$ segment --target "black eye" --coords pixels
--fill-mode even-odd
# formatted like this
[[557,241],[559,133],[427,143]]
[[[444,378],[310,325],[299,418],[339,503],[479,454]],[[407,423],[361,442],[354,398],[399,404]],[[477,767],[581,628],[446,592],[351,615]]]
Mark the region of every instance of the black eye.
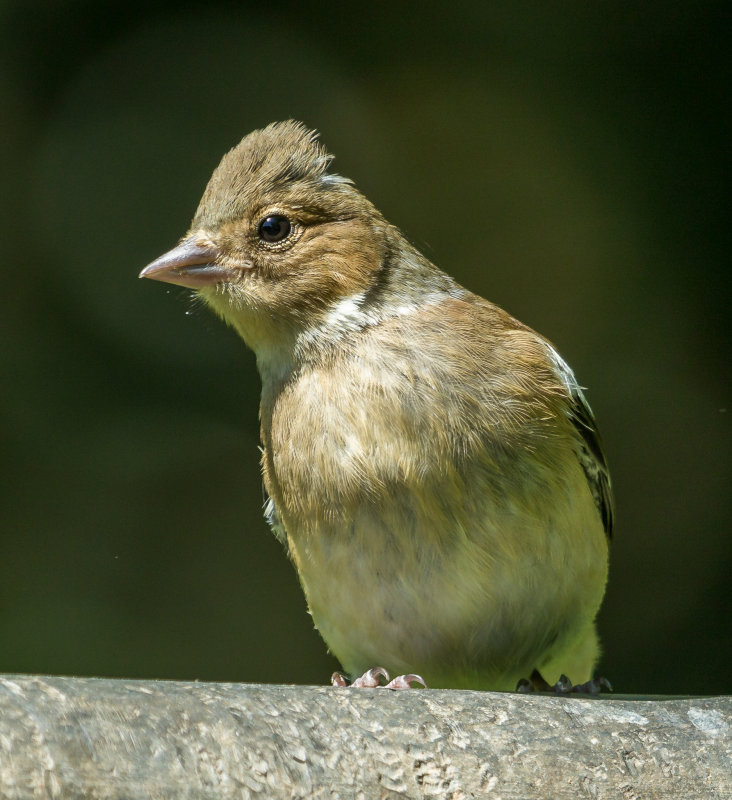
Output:
[[262,220],[259,225],[258,232],[261,239],[266,242],[278,242],[284,240],[291,232],[292,226],[289,220],[285,217],[281,215],[271,215]]

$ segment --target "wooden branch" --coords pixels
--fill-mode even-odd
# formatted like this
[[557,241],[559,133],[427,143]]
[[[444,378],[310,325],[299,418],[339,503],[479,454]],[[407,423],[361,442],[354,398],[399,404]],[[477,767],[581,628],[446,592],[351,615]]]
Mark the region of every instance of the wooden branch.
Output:
[[732,798],[732,697],[659,700],[597,699],[462,691],[337,689],[322,687],[190,683],[53,677],[0,676],[0,798],[11,800],[18,798],[217,798],[329,798],[425,798],[598,798]]

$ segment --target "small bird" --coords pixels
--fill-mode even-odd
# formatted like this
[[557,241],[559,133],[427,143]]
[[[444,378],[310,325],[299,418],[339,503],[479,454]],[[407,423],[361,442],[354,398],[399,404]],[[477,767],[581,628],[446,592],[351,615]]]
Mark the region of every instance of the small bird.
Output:
[[[502,309],[467,290],[429,261],[345,178],[330,171],[331,159],[312,130],[290,119],[252,132],[224,156],[208,183],[189,231],[178,245],[147,266],[139,276],[192,288],[254,351],[262,384],[260,412],[266,518],[296,567],[316,628],[356,685],[375,685],[388,671],[400,675],[389,686],[407,686],[418,680],[433,687],[505,690],[571,686],[571,680],[589,688],[599,651],[595,620],[606,586],[613,505],[609,474],[591,410],[573,373],[551,343]],[[332,682],[343,686],[345,677],[337,673]]]

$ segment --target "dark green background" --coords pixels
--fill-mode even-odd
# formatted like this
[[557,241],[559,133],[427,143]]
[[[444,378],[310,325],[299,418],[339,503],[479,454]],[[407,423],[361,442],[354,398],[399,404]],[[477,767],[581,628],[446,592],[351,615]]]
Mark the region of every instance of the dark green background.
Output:
[[605,654],[600,668],[622,692],[728,692],[732,659],[732,539],[730,529],[729,171],[728,3],[300,3],[128,2],[6,2],[0,9],[0,148],[2,275],[0,427],[0,671],[247,681],[325,682],[335,664],[312,627],[293,571],[262,519],[258,453],[258,381],[252,356],[234,335],[179,289],[137,280],[137,272],[184,234],[205,183],[224,152],[254,127],[292,116],[318,128],[345,173],[441,267],[554,340],[586,386],[604,437],[616,487],[617,525],[608,595],[599,619]]

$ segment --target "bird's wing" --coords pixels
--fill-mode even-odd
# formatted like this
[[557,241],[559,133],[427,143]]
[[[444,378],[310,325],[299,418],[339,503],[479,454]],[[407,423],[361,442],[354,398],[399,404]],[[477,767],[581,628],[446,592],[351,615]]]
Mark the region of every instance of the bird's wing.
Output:
[[264,517],[278,541],[289,551],[286,531],[284,525],[280,519],[276,506],[272,498],[266,494],[266,489],[265,492]]
[[570,368],[553,347],[550,347],[551,360],[558,374],[570,394],[569,417],[580,436],[578,458],[585,474],[604,526],[608,540],[612,536],[614,517],[614,504],[611,481],[606,460],[593,414],[583,392]]

